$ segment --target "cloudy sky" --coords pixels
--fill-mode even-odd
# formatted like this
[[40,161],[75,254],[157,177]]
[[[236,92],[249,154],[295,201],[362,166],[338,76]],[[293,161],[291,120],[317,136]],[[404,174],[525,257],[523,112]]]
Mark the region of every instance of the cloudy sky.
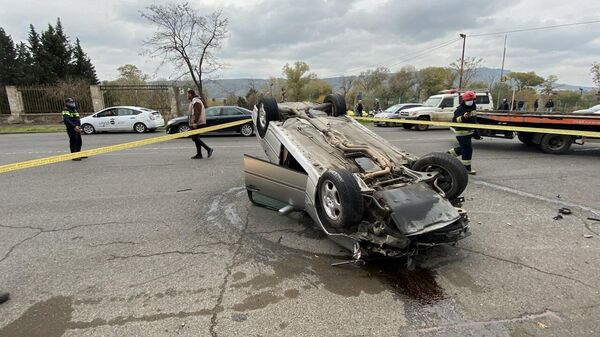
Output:
[[[458,33],[467,33],[466,56],[482,57],[487,67],[500,68],[504,35],[475,35],[520,29],[600,20],[600,2],[596,0],[513,0],[491,1],[465,0],[461,1],[339,0],[191,0],[192,6],[205,13],[221,8],[230,21],[228,39],[218,54],[228,67],[217,75],[221,78],[264,78],[281,75],[282,65],[299,60],[304,60],[319,77],[350,75],[379,66],[388,66],[392,71],[406,65],[413,65],[418,68],[432,65],[445,66],[460,56],[461,48]],[[166,3],[154,0],[0,0],[0,26],[17,41],[26,39],[29,23],[33,24],[39,32],[60,17],[67,33],[73,40],[78,37],[95,66],[101,80],[114,79],[117,75],[116,67],[131,62],[155,77],[168,77],[173,71],[167,67],[156,70],[159,62],[142,55],[142,41],[153,33],[153,27],[139,14],[147,5]],[[592,86],[589,70],[591,62],[600,62],[600,23],[508,34],[505,68],[515,71],[534,71],[542,76],[557,75],[562,83]]]

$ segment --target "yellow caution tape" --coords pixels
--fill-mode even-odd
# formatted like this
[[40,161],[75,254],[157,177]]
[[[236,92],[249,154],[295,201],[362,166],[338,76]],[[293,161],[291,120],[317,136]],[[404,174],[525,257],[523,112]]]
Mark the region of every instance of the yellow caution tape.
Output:
[[13,163],[0,166],[0,173],[4,173],[29,168],[56,163],[82,157],[87,157],[106,153],[134,148],[151,144],[163,142],[171,140],[209,132],[244,124],[250,122],[251,118],[223,124],[222,124],[170,135],[165,135],[131,142],[108,146],[94,149],[86,150],[80,152],[53,156],[21,162]]
[[420,120],[398,119],[377,118],[359,117],[351,117],[357,120],[371,122],[389,122],[398,123],[417,124],[437,126],[456,127],[462,128],[495,130],[534,133],[541,133],[576,136],[595,138],[600,138],[600,132],[577,130],[540,128],[528,127],[520,127],[504,125],[475,124],[465,123],[439,122]]

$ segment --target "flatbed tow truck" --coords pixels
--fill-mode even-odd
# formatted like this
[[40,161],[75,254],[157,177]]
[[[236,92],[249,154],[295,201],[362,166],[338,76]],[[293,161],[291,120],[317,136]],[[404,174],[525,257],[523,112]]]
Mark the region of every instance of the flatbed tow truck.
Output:
[[600,114],[561,113],[549,112],[526,112],[504,111],[488,111],[477,113],[477,118],[480,125],[486,124],[491,125],[513,127],[526,127],[547,129],[546,133],[542,131],[538,132],[527,132],[500,130],[484,129],[479,130],[480,135],[486,137],[492,137],[512,139],[516,137],[523,143],[530,146],[537,146],[544,152],[552,154],[562,154],[568,152],[572,144],[582,145],[587,142],[600,142],[600,138],[596,137],[587,137],[583,135],[569,135],[552,133],[559,130],[580,131],[584,135],[586,131],[596,133],[600,132]]

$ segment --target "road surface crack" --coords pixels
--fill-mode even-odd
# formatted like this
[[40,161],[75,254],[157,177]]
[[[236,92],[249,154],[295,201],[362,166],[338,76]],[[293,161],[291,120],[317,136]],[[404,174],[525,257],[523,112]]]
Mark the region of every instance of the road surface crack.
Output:
[[521,266],[544,274],[561,278],[569,280],[577,283],[587,287],[593,289],[597,290],[598,288],[592,285],[586,283],[578,279],[564,275],[552,272],[546,271],[536,267],[525,264],[521,262],[514,261],[507,259],[488,254],[467,248],[463,247],[455,247],[458,249],[466,251],[484,256],[500,261],[512,264]]
[[236,248],[231,259],[230,264],[226,268],[226,273],[224,277],[223,282],[219,288],[220,290],[219,296],[215,305],[212,310],[213,313],[210,322],[209,332],[212,337],[218,337],[216,330],[218,313],[222,307],[223,298],[233,269],[236,264],[235,263],[242,246],[242,242],[246,234],[249,222],[249,210],[250,206],[248,205],[246,208],[246,214],[244,226],[238,239],[232,246],[236,246]]
[[107,261],[118,260],[123,260],[133,258],[142,258],[160,256],[176,254],[177,255],[204,255],[208,253],[204,252],[184,251],[175,250],[174,251],[170,251],[162,252],[147,254],[136,254],[123,256],[119,255],[115,255],[111,254]]
[[41,234],[42,234],[42,232],[38,232],[32,236],[26,238],[17,243],[11,247],[2,259],[0,259],[0,263],[7,259],[17,247],[26,242],[35,238]]

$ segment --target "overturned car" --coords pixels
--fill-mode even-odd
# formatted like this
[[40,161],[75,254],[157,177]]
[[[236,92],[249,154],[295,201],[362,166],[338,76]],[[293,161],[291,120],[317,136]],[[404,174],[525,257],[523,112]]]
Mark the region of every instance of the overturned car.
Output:
[[355,261],[375,256],[412,258],[425,248],[447,243],[454,243],[470,234],[467,213],[454,205],[459,205],[461,194],[467,186],[468,175],[460,161],[446,153],[432,153],[418,158],[396,148],[388,142],[345,114],[346,104],[342,95],[328,95],[322,104],[303,102],[277,103],[273,98],[261,98],[253,112],[253,119],[258,139],[269,161],[245,155],[244,162],[246,188],[251,202],[258,203],[257,195],[274,199],[282,203],[279,213],[286,214],[293,211],[305,211],[327,236],[352,252]]

